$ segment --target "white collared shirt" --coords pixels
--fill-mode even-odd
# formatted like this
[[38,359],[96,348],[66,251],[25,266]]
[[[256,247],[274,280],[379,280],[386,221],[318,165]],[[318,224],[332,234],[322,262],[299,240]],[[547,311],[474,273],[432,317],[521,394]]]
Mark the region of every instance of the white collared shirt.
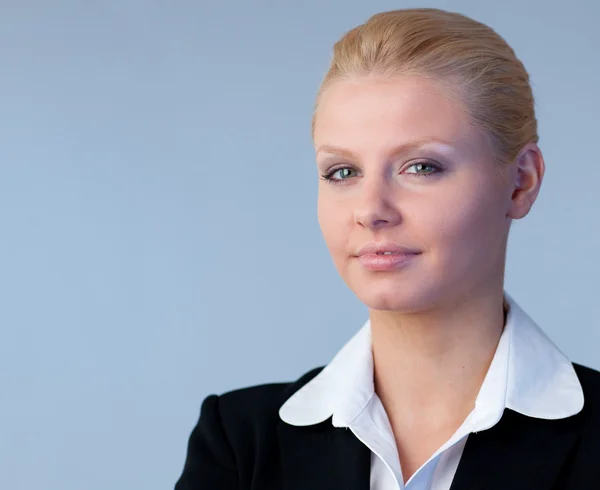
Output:
[[291,425],[302,426],[320,423],[332,416],[332,426],[349,428],[371,451],[370,490],[449,490],[469,434],[488,429],[500,420],[505,407],[531,417],[547,419],[558,419],[571,416],[582,410],[584,401],[582,388],[571,362],[515,301],[504,290],[504,297],[507,307],[506,322],[493,358],[477,397],[474,408],[454,434],[412,475],[405,485],[394,436],[388,416],[374,388],[371,331],[370,320],[350,339],[323,370],[295,393],[279,408],[280,419]]

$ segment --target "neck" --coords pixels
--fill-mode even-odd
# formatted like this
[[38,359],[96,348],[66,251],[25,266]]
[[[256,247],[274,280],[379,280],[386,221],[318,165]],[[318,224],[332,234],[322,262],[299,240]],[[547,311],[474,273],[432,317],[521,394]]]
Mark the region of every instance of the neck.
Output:
[[375,389],[390,417],[406,421],[421,420],[438,420],[440,424],[452,423],[451,418],[463,418],[470,412],[493,357],[505,322],[503,296],[503,290],[501,286],[493,291],[481,291],[453,304],[452,308],[447,307],[408,315],[393,311],[372,311],[370,315],[371,323]]

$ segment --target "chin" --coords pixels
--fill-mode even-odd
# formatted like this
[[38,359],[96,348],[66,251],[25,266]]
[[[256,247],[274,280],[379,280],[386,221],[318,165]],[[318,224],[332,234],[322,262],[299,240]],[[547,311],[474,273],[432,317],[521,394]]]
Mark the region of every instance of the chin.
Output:
[[366,288],[364,282],[359,288],[352,289],[360,301],[371,310],[394,311],[410,313],[424,310],[431,306],[432,299],[432,295],[426,291],[419,288],[415,288],[413,283],[407,287],[403,287],[403,285],[383,285],[367,287]]
[[401,298],[399,298],[369,297],[371,298],[359,298],[364,305],[370,310],[383,311],[390,311],[403,312],[407,313],[417,311],[419,310],[414,303],[405,301]]

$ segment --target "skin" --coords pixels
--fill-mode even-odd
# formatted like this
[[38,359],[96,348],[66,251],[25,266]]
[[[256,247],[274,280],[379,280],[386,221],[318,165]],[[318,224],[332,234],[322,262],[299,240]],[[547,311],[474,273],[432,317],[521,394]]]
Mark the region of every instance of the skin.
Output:
[[[512,163],[502,164],[492,161],[492,146],[485,133],[471,124],[464,106],[445,89],[431,80],[410,75],[384,79],[370,76],[332,82],[322,94],[314,126],[314,141],[319,177],[336,168],[332,178],[342,181],[335,184],[320,178],[318,193],[318,222],[336,268],[345,283],[368,308],[372,329],[375,390],[386,410],[395,436],[405,481],[457,430],[471,410],[495,351],[504,323],[503,295],[506,248],[511,222],[527,215],[538,195],[545,169],[542,153],[535,143],[525,145]],[[402,267],[392,271],[369,271],[354,256],[360,246],[375,241],[391,242],[421,252]],[[427,139],[442,141],[395,153],[395,147]]]

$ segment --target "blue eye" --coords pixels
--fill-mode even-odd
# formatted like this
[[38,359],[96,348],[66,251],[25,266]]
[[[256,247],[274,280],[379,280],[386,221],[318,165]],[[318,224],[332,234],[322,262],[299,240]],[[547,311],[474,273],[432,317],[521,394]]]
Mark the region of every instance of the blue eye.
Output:
[[[414,172],[405,171],[404,173],[417,177],[427,177],[433,175],[442,171],[442,168],[430,162],[417,162],[410,165],[407,169],[415,168],[418,170]],[[321,179],[332,184],[340,184],[349,178],[332,178],[335,174],[341,171],[352,171],[356,169],[349,167],[340,167],[331,170],[326,173],[321,175]],[[424,168],[429,168],[430,170],[425,173],[419,172]],[[342,173],[347,175],[347,172]]]
[[328,182],[337,184],[342,182],[344,180],[348,180],[345,178],[335,178],[334,180],[333,175],[334,175],[339,172],[342,171],[342,173],[347,175],[347,172],[343,172],[350,170],[350,171],[354,170],[353,168],[349,167],[339,167],[341,168],[333,169],[326,173],[321,176],[322,179]]
[[440,168],[433,164],[428,162],[418,162],[413,164],[408,167],[409,169],[415,167],[415,168],[420,167],[420,168],[427,167],[428,167],[434,170],[426,173],[410,172],[405,172],[411,174],[412,174],[419,177],[422,176],[428,176],[433,174],[436,173],[441,170]]

